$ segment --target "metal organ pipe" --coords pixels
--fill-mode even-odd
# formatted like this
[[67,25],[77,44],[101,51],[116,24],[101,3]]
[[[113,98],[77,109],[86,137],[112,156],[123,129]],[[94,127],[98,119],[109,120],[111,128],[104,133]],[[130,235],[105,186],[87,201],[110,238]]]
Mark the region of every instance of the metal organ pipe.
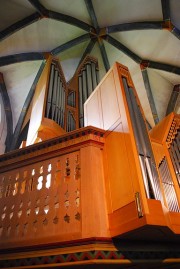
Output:
[[154,198],[158,200],[161,200],[161,196],[160,183],[158,178],[158,174],[156,168],[154,158],[151,147],[145,123],[132,88],[129,88],[126,78],[123,78],[123,83],[129,110],[131,117],[134,134],[138,152],[139,154],[140,165],[141,167],[143,179],[144,180],[145,190],[148,198]]
[[50,76],[48,91],[48,94],[46,108],[46,117],[49,118],[50,116],[51,103],[52,95],[54,80],[54,71],[55,67],[52,63],[51,67]]
[[91,94],[93,90],[92,85],[92,81],[91,68],[90,64],[87,64],[86,67],[87,83],[87,96],[89,97]]
[[96,70],[96,66],[94,62],[91,62],[91,68],[92,76],[92,80],[93,90],[94,90],[98,83],[97,84]]
[[56,68],[55,72],[54,81],[53,87],[52,98],[52,114],[51,119],[53,119],[54,121],[55,117],[56,103],[57,93],[58,77],[58,71]]
[[80,127],[83,127],[84,123],[83,114],[83,102],[82,89],[83,91],[82,84],[82,76],[80,75],[79,74],[78,78],[79,98],[79,121]]
[[62,112],[61,114],[62,100],[62,83],[60,79],[59,88],[59,98],[58,102],[59,100],[58,105],[58,123],[61,127],[61,116]]
[[60,78],[58,74],[57,92],[56,95],[56,105],[55,116],[55,120],[58,125],[59,122],[58,121],[59,107],[60,92],[59,89],[60,85],[59,87],[60,83]]
[[86,71],[85,68],[82,72],[82,83],[83,93],[82,91],[83,99],[83,105],[87,99],[88,96],[87,91],[87,82]]

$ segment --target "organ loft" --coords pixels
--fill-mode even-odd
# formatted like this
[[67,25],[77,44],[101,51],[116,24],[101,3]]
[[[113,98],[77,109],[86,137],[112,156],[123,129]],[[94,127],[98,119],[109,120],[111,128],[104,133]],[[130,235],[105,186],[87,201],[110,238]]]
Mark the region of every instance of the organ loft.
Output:
[[59,60],[49,55],[47,61],[36,87],[34,97],[25,118],[22,128],[22,139],[18,141],[20,148],[0,156],[1,160],[0,171],[0,268],[128,268],[132,269],[137,268],[180,268],[180,166],[179,162],[180,150],[180,116],[174,113],[170,114],[152,129],[148,131],[143,111],[127,67],[116,62],[103,79],[99,81],[97,60],[88,55],[67,84]]

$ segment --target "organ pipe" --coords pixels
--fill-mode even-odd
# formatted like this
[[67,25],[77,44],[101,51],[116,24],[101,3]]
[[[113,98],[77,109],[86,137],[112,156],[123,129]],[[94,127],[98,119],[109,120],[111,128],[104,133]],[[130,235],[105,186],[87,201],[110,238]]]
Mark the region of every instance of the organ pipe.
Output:
[[143,179],[147,197],[153,199],[161,200],[161,193],[159,180],[154,158],[151,147],[145,123],[142,115],[132,88],[128,87],[127,80],[123,77],[123,82],[128,106],[132,121],[132,125],[134,133],[137,149],[139,156],[140,164],[142,172]]

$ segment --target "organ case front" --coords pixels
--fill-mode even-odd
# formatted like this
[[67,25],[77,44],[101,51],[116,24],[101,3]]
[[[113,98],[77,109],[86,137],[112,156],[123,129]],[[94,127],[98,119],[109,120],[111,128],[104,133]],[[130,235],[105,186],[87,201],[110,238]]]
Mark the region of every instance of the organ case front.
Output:
[[[105,139],[104,162],[109,224],[112,237],[137,238],[142,239],[146,238],[155,239],[162,239],[166,233],[175,239],[173,232],[173,228],[167,216],[167,203],[163,183],[160,179],[160,175],[154,155],[146,124],[146,120],[128,69],[120,64],[116,63],[110,70],[105,77],[100,83],[85,104],[85,126],[92,125],[106,130]],[[177,207],[179,207],[179,203],[176,196]]]

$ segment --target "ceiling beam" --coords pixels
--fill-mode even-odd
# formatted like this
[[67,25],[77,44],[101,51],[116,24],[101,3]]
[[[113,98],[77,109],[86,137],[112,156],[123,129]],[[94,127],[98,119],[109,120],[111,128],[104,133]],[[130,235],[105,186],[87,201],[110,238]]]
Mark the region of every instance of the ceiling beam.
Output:
[[11,55],[0,57],[0,67],[7,65],[8,65],[21,62],[30,61],[43,60],[45,58],[44,53],[36,52],[27,52],[29,53],[24,53]]
[[147,62],[147,67],[159,70],[161,70],[165,71],[179,75],[180,75],[180,67],[175,66],[163,63],[156,62],[152,61],[148,60],[150,61],[142,61],[141,65],[142,64],[144,63],[142,62]]
[[84,52],[80,60],[75,72],[75,74],[78,69],[80,65],[88,54],[90,54],[96,42],[96,39],[94,38],[92,39],[91,39]]
[[77,45],[88,40],[89,38],[90,40],[90,34],[87,33],[87,34],[82,35],[65,43],[53,49],[51,52],[52,55],[56,55]]
[[38,11],[41,16],[46,16],[48,12],[48,10],[37,0],[28,0],[34,8]]
[[56,12],[52,11],[49,10],[48,13],[48,17],[55,20],[64,22],[77,27],[88,32],[89,32],[93,31],[94,27],[82,21],[71,16]]
[[7,130],[7,134],[5,143],[6,147],[5,152],[6,152],[10,149],[10,145],[12,140],[13,130],[13,121],[11,105],[9,97],[5,83],[4,78],[2,73],[0,73],[0,93],[2,97],[4,109],[6,117]]
[[176,85],[175,85],[172,92],[169,102],[167,107],[166,114],[167,115],[175,110],[176,105],[179,97],[180,95],[180,84]]
[[159,122],[159,119],[156,107],[154,100],[154,99],[151,87],[149,80],[147,69],[143,69],[142,71],[142,75],[146,91],[147,95],[151,110],[153,117],[155,125],[156,124]]
[[163,28],[163,22],[159,21],[155,21],[157,22],[137,22],[129,23],[119,24],[105,27],[108,34],[118,32],[124,31],[141,30],[156,29],[158,30]]
[[170,20],[170,9],[169,0],[161,0],[162,10],[163,16],[163,20]]
[[88,11],[89,15],[91,19],[91,21],[94,27],[97,31],[97,32],[99,31],[99,27],[96,15],[94,9],[93,5],[91,0],[84,0]]
[[98,38],[99,49],[100,49],[101,54],[104,65],[106,72],[110,69],[110,66],[108,58],[104,44],[102,39]]
[[6,38],[25,27],[39,20],[41,17],[39,13],[35,13],[31,15],[13,24],[2,31],[0,33],[0,41],[1,41]]
[[109,43],[119,50],[121,51],[133,60],[138,63],[139,63],[143,60],[141,58],[130,50],[124,45],[112,37],[108,35],[104,36],[103,39],[104,39]]
[[36,86],[44,68],[46,63],[46,61],[44,60],[41,65],[34,80],[29,92],[27,96],[22,109],[16,126],[15,129],[12,139],[11,146],[10,144],[10,149],[12,150],[16,149],[16,144],[17,146],[18,139],[20,135],[23,123],[27,112],[30,105],[35,92]]

